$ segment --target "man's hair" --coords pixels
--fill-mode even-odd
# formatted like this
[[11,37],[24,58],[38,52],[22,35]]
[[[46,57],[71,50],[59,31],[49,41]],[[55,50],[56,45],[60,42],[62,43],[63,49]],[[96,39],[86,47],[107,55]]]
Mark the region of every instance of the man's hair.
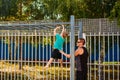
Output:
[[83,44],[84,46],[85,42],[85,39],[83,38],[79,38],[79,39]]

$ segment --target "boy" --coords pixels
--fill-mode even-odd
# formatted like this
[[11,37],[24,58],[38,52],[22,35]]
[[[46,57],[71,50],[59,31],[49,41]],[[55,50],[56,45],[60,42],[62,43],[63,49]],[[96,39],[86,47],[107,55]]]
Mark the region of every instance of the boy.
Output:
[[49,66],[53,61],[54,59],[58,59],[60,62],[61,68],[63,65],[62,66],[61,52],[63,52],[63,50],[62,50],[65,39],[66,36],[67,38],[67,33],[64,27],[64,25],[62,25],[62,30],[61,34],[58,34],[57,31],[58,30],[60,29],[60,26],[57,26],[54,30],[54,36],[56,37],[56,41],[54,43],[54,48],[52,52],[51,57],[47,64],[46,64],[45,68],[49,67]]

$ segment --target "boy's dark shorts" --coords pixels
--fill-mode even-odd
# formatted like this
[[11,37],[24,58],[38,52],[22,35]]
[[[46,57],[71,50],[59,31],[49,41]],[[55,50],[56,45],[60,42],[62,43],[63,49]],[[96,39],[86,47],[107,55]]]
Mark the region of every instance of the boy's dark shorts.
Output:
[[61,54],[58,49],[53,49],[51,56],[51,58],[57,59],[61,59]]

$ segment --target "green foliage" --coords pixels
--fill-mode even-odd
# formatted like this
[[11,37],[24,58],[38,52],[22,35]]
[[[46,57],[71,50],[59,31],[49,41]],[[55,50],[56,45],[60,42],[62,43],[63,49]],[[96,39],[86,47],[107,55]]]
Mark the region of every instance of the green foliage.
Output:
[[46,19],[50,19],[54,20],[59,19],[64,21],[68,21],[70,17],[70,15],[75,15],[75,18],[106,18],[110,16],[111,20],[113,18],[117,18],[117,19],[120,23],[119,17],[120,13],[119,9],[120,5],[120,1],[114,0],[0,0],[0,20],[37,20]]
[[88,7],[87,9],[89,10],[85,13],[87,13],[87,17],[90,18],[106,18],[110,16],[110,12],[114,5],[116,1],[117,0],[112,1],[114,0],[85,0],[86,3]]
[[0,20],[7,20],[7,19],[12,17],[17,15],[15,13],[17,12],[16,1],[17,0],[1,0],[0,3]]
[[60,6],[59,4],[57,10],[60,15],[61,15],[61,19],[64,20],[69,20],[70,16],[71,15],[75,15],[76,19],[77,18],[85,17],[85,13],[84,13],[87,8],[87,6],[85,2],[81,2],[80,0],[67,0],[65,1],[59,0]]
[[120,24],[120,1],[117,1],[115,4],[115,5],[111,11],[111,14],[109,18],[112,19],[117,19],[119,26]]

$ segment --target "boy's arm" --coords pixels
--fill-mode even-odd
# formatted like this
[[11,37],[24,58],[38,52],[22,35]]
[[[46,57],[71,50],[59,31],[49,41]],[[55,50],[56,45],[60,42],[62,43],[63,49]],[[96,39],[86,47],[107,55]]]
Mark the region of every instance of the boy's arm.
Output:
[[67,58],[71,58],[71,55],[66,53],[61,50],[60,49],[60,53],[67,57]]
[[62,30],[61,34],[63,34],[64,30],[65,32],[66,30],[64,27],[64,25],[62,25]]
[[[76,56],[81,55],[85,52],[84,51],[81,47],[80,49],[77,49],[74,54]],[[66,53],[61,50],[60,49],[60,53],[61,53],[68,58],[71,58],[71,55]]]
[[56,34],[58,29],[60,29],[60,27],[58,25],[54,30],[54,37]]

